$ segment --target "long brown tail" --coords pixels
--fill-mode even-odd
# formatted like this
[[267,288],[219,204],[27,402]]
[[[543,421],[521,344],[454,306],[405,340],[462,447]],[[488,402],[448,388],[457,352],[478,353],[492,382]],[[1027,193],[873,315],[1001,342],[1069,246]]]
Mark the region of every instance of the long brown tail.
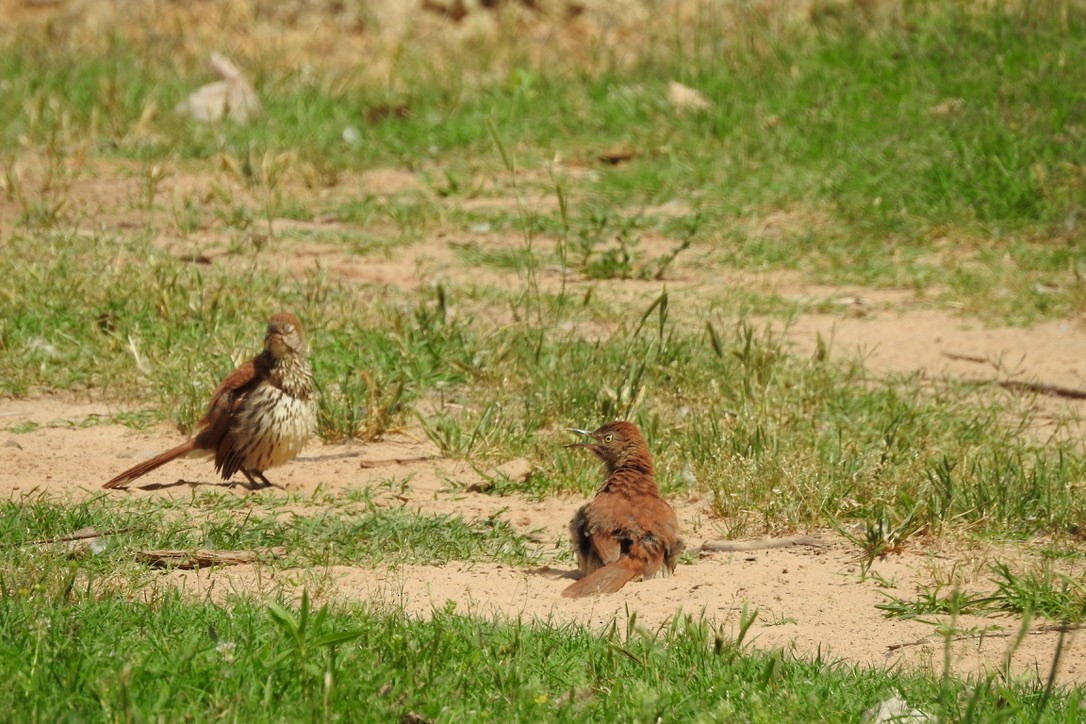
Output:
[[195,438],[176,447],[155,456],[132,467],[118,475],[106,483],[102,487],[106,489],[113,489],[121,487],[125,484],[142,476],[175,459],[186,455],[195,450]]
[[644,561],[638,560],[625,555],[614,562],[595,571],[567,587],[561,594],[565,597],[575,598],[602,593],[612,593],[617,591],[630,581],[644,574],[646,566]]

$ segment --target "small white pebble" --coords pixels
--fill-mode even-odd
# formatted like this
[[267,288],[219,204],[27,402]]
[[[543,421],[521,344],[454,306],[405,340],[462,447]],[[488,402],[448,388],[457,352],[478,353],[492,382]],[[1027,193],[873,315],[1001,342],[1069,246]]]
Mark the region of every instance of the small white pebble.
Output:
[[353,146],[358,145],[362,139],[362,135],[360,130],[353,126],[348,126],[343,129],[341,136],[344,142]]

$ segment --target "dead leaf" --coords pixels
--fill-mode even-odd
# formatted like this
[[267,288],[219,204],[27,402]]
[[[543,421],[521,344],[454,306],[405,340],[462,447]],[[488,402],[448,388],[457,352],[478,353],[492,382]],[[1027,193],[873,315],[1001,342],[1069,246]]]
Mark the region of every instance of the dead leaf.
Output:
[[617,165],[622,162],[630,160],[636,157],[637,153],[634,149],[628,146],[616,146],[602,152],[596,157],[599,161],[613,165]]
[[455,22],[461,22],[468,14],[468,10],[463,1],[464,0],[453,0],[447,4],[433,0],[423,0],[421,6],[423,10],[443,16]]
[[411,113],[411,107],[406,104],[400,103],[398,104],[381,104],[369,107],[365,113],[365,118],[368,124],[374,124],[383,120],[391,118],[398,119],[405,119],[410,117]]
[[947,98],[929,108],[929,116],[940,118],[954,116],[960,114],[964,109],[965,103],[962,98]]

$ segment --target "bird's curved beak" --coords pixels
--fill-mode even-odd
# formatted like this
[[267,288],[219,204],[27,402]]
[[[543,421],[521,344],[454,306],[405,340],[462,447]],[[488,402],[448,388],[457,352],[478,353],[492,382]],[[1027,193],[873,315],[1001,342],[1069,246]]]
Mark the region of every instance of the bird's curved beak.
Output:
[[[591,436],[593,432],[576,428],[567,428],[567,431],[584,436]],[[570,443],[564,446],[568,448],[583,447],[593,447],[590,443],[582,442],[576,442],[574,443]]]

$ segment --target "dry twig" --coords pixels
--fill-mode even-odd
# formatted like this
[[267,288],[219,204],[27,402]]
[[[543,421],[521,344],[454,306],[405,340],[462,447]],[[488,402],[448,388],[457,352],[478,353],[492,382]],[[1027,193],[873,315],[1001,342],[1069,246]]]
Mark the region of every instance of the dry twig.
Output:
[[139,561],[155,567],[169,567],[181,569],[196,569],[208,567],[236,565],[254,563],[268,557],[279,557],[287,554],[284,546],[265,549],[248,551],[203,549],[185,550],[176,550],[172,549],[141,551],[136,555]]
[[799,545],[815,547],[825,547],[829,544],[817,536],[794,536],[781,538],[765,538],[748,541],[707,541],[699,548],[694,551],[695,553],[710,552],[740,552],[771,549]]
[[[1025,635],[1041,635],[1049,633],[1064,633],[1079,630],[1086,626],[1079,624],[1046,624],[1025,632]],[[1019,632],[1004,631],[994,632],[983,632],[958,635],[950,638],[951,642],[956,642],[974,639],[993,638],[1006,638],[1019,635]],[[908,647],[939,643],[939,640],[929,636],[915,641],[888,645],[887,649],[888,653]],[[941,640],[945,641],[945,637]]]

